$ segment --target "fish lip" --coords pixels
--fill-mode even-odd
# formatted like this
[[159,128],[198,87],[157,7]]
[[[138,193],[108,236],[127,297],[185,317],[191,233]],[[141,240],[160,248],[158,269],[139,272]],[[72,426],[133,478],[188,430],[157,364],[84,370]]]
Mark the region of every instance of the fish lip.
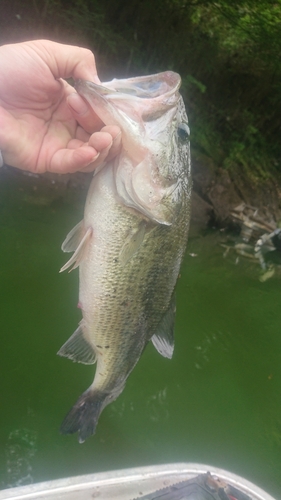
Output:
[[88,91],[93,91],[95,92],[101,96],[111,94],[116,92],[104,86],[95,83],[87,80],[79,79],[75,81],[74,89],[81,95],[85,95]]
[[[175,95],[181,84],[181,79],[179,74],[171,71],[164,72],[152,75],[148,75],[126,79],[115,79],[100,85],[90,81],[81,79],[76,80],[74,86],[76,90],[80,95],[85,96],[89,92],[93,92],[104,98],[111,96],[121,98],[141,100],[156,100],[169,99],[169,97]],[[159,84],[153,92],[149,87],[150,82],[152,85]],[[129,88],[133,88],[137,89],[135,95],[128,91]],[[147,85],[147,89],[145,90],[145,85]]]

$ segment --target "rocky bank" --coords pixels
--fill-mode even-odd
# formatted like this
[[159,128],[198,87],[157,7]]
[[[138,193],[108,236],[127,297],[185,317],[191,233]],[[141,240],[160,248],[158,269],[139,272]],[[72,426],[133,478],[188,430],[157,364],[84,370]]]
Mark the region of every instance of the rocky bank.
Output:
[[250,179],[240,173],[232,176],[225,169],[215,168],[211,165],[200,163],[193,160],[193,188],[192,211],[192,220],[194,225],[204,228],[210,225],[221,227],[230,224],[233,219],[231,213],[236,207],[244,205],[252,207],[258,212],[261,218],[275,226],[281,219],[281,179],[271,179],[260,181],[254,179]]

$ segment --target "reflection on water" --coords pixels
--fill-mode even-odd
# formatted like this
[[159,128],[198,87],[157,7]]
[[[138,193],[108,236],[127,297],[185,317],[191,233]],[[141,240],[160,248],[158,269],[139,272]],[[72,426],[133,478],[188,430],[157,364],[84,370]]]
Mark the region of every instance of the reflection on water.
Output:
[[[167,400],[167,387],[155,393],[148,395],[146,399],[143,403],[145,406],[145,410],[144,414],[149,425],[149,420],[155,423],[161,421],[167,421],[169,418],[169,406]],[[140,409],[131,401],[126,402],[122,401],[119,405],[112,405],[110,413],[110,418],[115,420],[120,420],[124,418],[129,418],[129,413],[133,414],[131,418],[134,419],[134,413]]]
[[[276,271],[266,282],[259,282],[260,268],[257,263],[240,255],[238,265],[233,251],[223,258],[225,234],[215,232],[191,238],[177,287],[177,312],[174,356],[172,360],[163,359],[150,344],[127,381],[125,389],[118,399],[104,410],[95,436],[80,446],[76,436],[60,436],[59,426],[67,410],[93,378],[94,367],[74,364],[56,356],[56,352],[75,329],[80,317],[77,307],[78,291],[77,271],[65,276],[58,272],[64,261],[60,246],[66,234],[81,219],[82,207],[79,197],[68,192],[53,197],[48,205],[36,178],[29,179],[30,187],[15,178],[6,180],[0,177],[0,243],[1,331],[2,339],[0,353],[1,377],[0,487],[134,466],[182,461],[204,463],[228,469],[255,482],[274,496],[281,498],[281,340],[280,273]],[[41,200],[29,202],[32,193]]]
[[222,350],[223,351],[227,352],[229,348],[228,348],[227,344],[231,342],[230,333],[226,331],[222,332],[218,331],[215,333],[207,333],[202,337],[200,345],[197,345],[193,348],[195,349],[194,360],[195,367],[198,369],[202,369],[206,363],[210,362],[212,355],[212,351],[216,350],[219,344]]
[[167,387],[154,394],[147,399],[146,404],[149,414],[150,419],[154,422],[165,421],[169,420],[169,412],[167,402],[166,404],[167,398]]
[[22,428],[24,429],[17,429],[9,433],[5,450],[6,460],[6,484],[8,487],[25,485],[33,482],[33,475],[32,477],[33,468],[32,464],[36,454],[37,438],[37,433],[33,430]]

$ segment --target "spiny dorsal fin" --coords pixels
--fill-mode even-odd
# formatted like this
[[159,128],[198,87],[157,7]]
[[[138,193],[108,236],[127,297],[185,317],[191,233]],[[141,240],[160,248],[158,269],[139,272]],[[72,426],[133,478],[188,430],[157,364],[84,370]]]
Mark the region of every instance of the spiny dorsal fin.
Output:
[[[84,232],[84,235],[72,256],[67,262],[60,270],[60,273],[64,271],[72,266],[72,267],[69,272],[78,267],[85,256],[88,245],[89,242],[92,235],[92,227],[88,228],[86,232]],[[67,251],[72,251],[70,250],[64,250]],[[72,240],[69,240],[69,244],[70,242]],[[68,245],[65,246],[68,248]]]
[[57,354],[63,357],[67,357],[73,361],[85,364],[94,364],[96,360],[96,354],[93,348],[85,338],[83,333],[83,329],[81,323],[73,334],[65,343],[60,349]]
[[151,340],[154,346],[160,354],[164,357],[171,359],[173,354],[174,346],[174,326],[176,309],[175,298],[175,294],[173,294],[170,304],[168,309],[162,318],[158,326],[157,331],[153,336]]

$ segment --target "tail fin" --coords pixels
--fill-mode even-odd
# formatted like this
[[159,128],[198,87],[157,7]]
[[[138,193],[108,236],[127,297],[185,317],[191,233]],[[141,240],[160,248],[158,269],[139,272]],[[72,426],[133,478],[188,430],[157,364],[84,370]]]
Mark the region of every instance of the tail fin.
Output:
[[79,437],[79,442],[83,443],[90,435],[94,434],[98,421],[101,412],[108,402],[108,393],[99,391],[93,391],[89,389],[80,396],[75,404],[66,416],[62,423],[60,430],[61,434],[72,434],[78,431]]

